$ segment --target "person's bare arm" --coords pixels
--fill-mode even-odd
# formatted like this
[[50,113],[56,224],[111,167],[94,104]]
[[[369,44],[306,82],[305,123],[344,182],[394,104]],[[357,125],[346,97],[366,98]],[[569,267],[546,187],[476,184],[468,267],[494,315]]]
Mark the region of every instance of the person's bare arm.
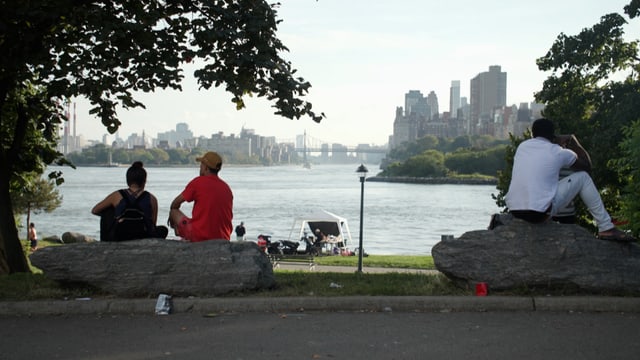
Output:
[[150,194],[151,207],[152,213],[151,213],[153,224],[157,224],[158,204],[157,199],[154,195]]
[[172,210],[175,209],[179,209],[182,203],[185,201],[183,196],[181,195],[183,194],[179,194],[172,202],[170,206],[171,211]]
[[107,196],[107,197],[98,203],[92,208],[91,212],[95,215],[99,215],[106,209],[110,207],[115,207],[118,203],[120,201],[121,197],[118,191],[115,191]]
[[571,169],[578,171],[585,171],[590,172],[592,168],[592,163],[590,157],[588,153],[579,142],[573,133],[572,135],[557,135],[555,142],[560,145],[575,152],[577,155],[576,161],[572,164]]
[[184,215],[179,209],[182,203],[185,202],[184,198],[181,192],[172,202],[170,206],[168,225],[174,229],[177,223]]

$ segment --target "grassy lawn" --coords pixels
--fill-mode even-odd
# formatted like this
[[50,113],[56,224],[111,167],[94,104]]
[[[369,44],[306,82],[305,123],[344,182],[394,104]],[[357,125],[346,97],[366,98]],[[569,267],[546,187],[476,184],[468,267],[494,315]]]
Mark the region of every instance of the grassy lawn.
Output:
[[[276,285],[273,289],[229,294],[225,296],[243,297],[320,296],[339,296],[362,295],[374,296],[445,295],[471,295],[470,291],[456,287],[445,277],[441,275],[433,275],[398,273],[378,274],[334,273],[329,272],[315,273],[296,271],[275,271]],[[107,297],[108,295],[87,286],[64,286],[47,278],[42,274],[25,274],[0,275],[0,301],[15,300],[64,299],[70,299],[82,297]],[[154,297],[158,294],[149,294],[149,297]]]
[[[393,255],[370,255],[363,258],[363,267],[399,268],[422,269],[427,269],[436,270],[431,256],[415,256]],[[315,262],[319,265],[336,266],[348,266],[357,267],[358,261],[358,256],[320,256],[315,258]]]
[[[276,286],[272,289],[228,294],[227,297],[271,297],[294,296],[341,296],[364,295],[372,296],[449,295],[471,295],[471,291],[455,287],[444,275],[432,275],[401,273],[368,274],[319,272],[287,271],[274,271]],[[15,300],[62,299],[70,299],[82,297],[108,297],[109,295],[85,286],[63,286],[41,274],[32,274],[21,273],[0,276],[0,301]],[[149,297],[154,297],[158,294],[149,294]]]
[[270,297],[283,296],[353,296],[357,295],[380,296],[423,296],[446,295],[471,295],[470,291],[457,287],[442,275],[433,275],[402,273],[385,273],[369,274],[318,272],[287,271],[277,270],[275,274],[277,284],[274,289],[261,291],[249,294],[233,294],[237,296],[266,296]]

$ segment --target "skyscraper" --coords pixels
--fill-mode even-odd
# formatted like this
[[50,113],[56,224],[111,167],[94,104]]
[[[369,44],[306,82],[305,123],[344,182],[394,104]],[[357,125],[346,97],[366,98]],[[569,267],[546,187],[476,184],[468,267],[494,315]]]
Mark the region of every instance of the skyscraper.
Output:
[[418,90],[411,90],[405,94],[405,105],[404,109],[405,113],[404,115],[408,117],[411,113],[416,111],[416,107],[422,102],[424,98],[422,93]]
[[458,80],[451,81],[450,94],[450,102],[449,107],[450,117],[454,119],[457,118],[457,112],[460,107],[460,81]]
[[470,81],[470,118],[472,127],[477,127],[491,120],[494,109],[506,106],[507,77],[507,73],[501,71],[500,65],[494,65],[489,67],[489,71],[480,73]]
[[438,99],[436,94],[434,91],[430,91],[430,92],[427,97],[427,103],[429,107],[428,120],[433,120],[438,118],[439,116],[439,110]]

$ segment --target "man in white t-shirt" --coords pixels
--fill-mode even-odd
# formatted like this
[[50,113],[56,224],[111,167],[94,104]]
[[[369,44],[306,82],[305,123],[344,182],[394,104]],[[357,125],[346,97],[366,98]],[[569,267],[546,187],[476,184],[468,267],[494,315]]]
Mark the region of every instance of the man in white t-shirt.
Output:
[[[600,239],[620,241],[633,241],[633,237],[615,227],[588,172],[591,170],[591,161],[588,154],[580,144],[574,135],[554,136],[554,124],[550,120],[542,118],[535,121],[532,127],[533,138],[523,141],[516,150],[513,166],[511,181],[505,200],[510,213],[515,217],[534,223],[544,222],[572,201],[578,194],[593,217],[598,227],[598,235]],[[576,172],[559,180],[560,169],[564,167],[568,167]]]

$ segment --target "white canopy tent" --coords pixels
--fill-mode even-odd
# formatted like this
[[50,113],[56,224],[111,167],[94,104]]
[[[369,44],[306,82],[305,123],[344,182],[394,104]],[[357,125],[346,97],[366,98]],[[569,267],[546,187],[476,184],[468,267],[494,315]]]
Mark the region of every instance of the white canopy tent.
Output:
[[[336,247],[343,249],[351,242],[351,236],[347,220],[342,217],[327,211],[323,210],[317,212],[298,217],[294,221],[289,236],[289,241],[298,241],[313,235],[317,228],[322,232],[327,235],[327,244],[331,244]],[[292,238],[295,234],[297,230],[297,238]]]

